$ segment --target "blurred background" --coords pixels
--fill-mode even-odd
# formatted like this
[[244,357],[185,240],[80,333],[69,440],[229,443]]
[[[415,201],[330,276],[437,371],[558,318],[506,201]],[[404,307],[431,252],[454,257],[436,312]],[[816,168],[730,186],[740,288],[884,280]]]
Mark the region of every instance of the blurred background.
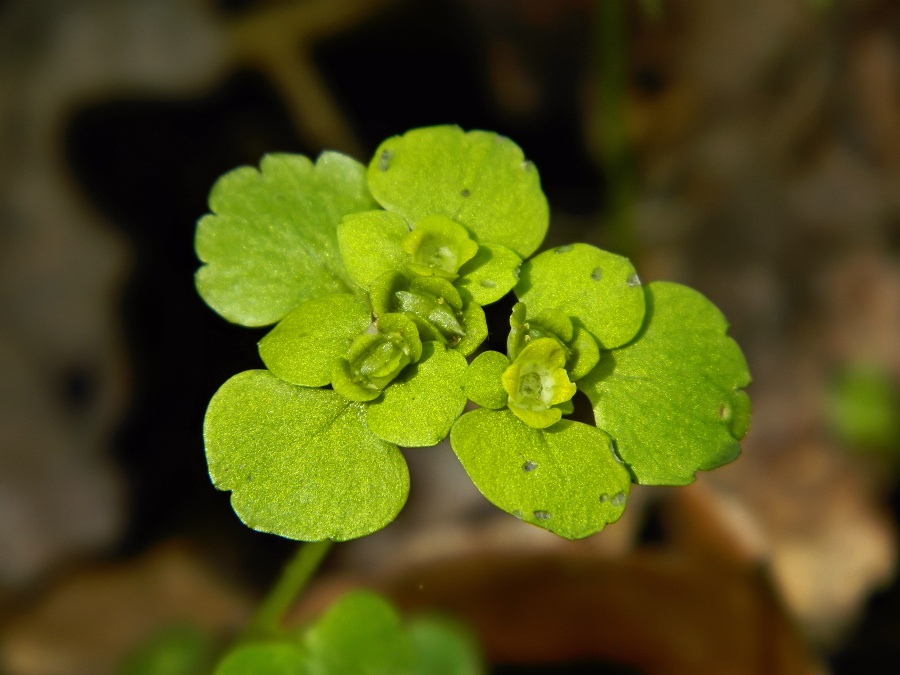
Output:
[[643,280],[670,279],[697,287],[723,310],[751,365],[754,418],[740,460],[679,489],[635,488],[624,518],[588,540],[569,543],[498,512],[475,491],[447,446],[407,451],[414,486],[405,513],[382,533],[338,547],[294,617],[311,617],[344,588],[362,584],[382,589],[409,612],[437,609],[459,616],[475,631],[496,673],[894,673],[900,665],[900,588],[896,583],[900,386],[900,3],[886,0],[0,0],[0,672],[15,675],[113,674],[148,643],[177,630],[196,653],[212,653],[239,629],[295,545],[245,528],[207,478],[200,430],[206,405],[218,386],[240,370],[261,366],[255,344],[265,332],[230,326],[204,305],[193,289],[193,231],[218,175],[271,151],[342,150],[365,162],[380,140],[413,127],[443,123],[496,131],[514,139],[539,169],[553,215],[547,246],[583,240],[632,256]]

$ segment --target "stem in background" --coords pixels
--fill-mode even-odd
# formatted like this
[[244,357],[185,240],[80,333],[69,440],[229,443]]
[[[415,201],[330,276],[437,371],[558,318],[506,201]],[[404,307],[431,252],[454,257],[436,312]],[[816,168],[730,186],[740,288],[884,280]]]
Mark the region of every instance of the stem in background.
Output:
[[597,48],[597,71],[599,107],[599,133],[600,159],[607,182],[607,225],[611,247],[630,258],[637,250],[634,220],[635,180],[626,127],[626,115],[628,32],[626,0],[603,0],[596,5],[594,31]]
[[280,577],[263,600],[244,632],[244,638],[278,635],[281,631],[281,621],[283,616],[306,587],[334,543],[329,540],[318,542],[303,543],[286,565]]

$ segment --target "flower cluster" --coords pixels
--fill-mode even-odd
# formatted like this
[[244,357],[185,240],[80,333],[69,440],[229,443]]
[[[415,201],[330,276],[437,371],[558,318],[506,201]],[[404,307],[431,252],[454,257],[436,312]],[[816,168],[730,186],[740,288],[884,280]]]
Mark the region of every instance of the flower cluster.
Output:
[[[273,327],[258,346],[265,369],[235,375],[213,396],[203,430],[211,477],[218,488],[231,491],[234,510],[250,527],[301,540],[346,539],[366,535],[390,523],[405,503],[410,478],[398,447],[431,447],[447,437],[468,474],[489,500],[517,517],[571,539],[589,535],[620,516],[631,482],[678,484],[692,481],[694,472],[734,459],[749,418],[746,365],[717,310],[698,293],[674,284],[642,285],[628,260],[584,243],[560,247],[532,257],[547,232],[548,208],[535,167],[509,139],[487,132],[432,126],[386,140],[366,168],[339,153],[323,153],[315,164],[299,155],[268,155],[258,171],[245,166],[223,176],[212,189],[209,214],[197,224],[198,290],[212,308],[236,324]],[[511,292],[519,299],[512,312],[506,355],[485,350],[469,363],[488,335],[484,308]],[[569,419],[577,390],[585,393],[594,410],[594,425]],[[467,399],[481,407],[463,414]]]

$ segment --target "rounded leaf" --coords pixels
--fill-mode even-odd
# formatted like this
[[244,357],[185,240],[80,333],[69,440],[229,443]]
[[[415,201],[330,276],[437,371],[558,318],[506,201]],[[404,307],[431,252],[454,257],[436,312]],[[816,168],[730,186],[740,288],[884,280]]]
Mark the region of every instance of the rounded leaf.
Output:
[[466,360],[458,351],[446,349],[438,342],[427,342],[423,344],[421,359],[416,364],[408,366],[401,376],[392,382],[384,391],[382,397],[367,406],[367,420],[369,428],[380,438],[404,447],[423,447],[436,445],[447,436],[451,427],[464,409],[466,398],[462,391],[461,380],[466,368]]
[[558,308],[577,321],[597,339],[602,349],[609,349],[623,345],[633,338],[641,327],[645,311],[644,290],[629,260],[587,244],[572,244],[558,247],[540,254],[522,266],[520,280],[514,291],[518,298],[526,304],[529,317],[538,315],[546,309]]
[[368,169],[368,182],[371,192],[383,207],[399,214],[412,223],[436,214],[452,219],[472,232],[479,244],[494,243],[505,246],[524,259],[534,252],[543,240],[549,221],[548,205],[541,189],[538,173],[533,164],[525,159],[520,148],[509,139],[494,133],[482,131],[465,132],[457,126],[438,126],[416,129],[388,139],[379,146]]
[[749,384],[750,377],[745,358],[735,341],[726,336],[727,322],[717,308],[700,293],[681,285],[667,282],[654,282],[646,286],[648,307],[646,323],[636,339],[625,347],[604,354],[598,366],[577,384],[592,401],[597,426],[615,438],[619,455],[628,466],[639,483],[657,485],[680,485],[692,482],[696,471],[712,469],[735,459],[740,451],[739,441],[746,431],[749,421],[749,399],[741,389]]
[[485,243],[480,246],[476,255],[459,270],[460,277],[455,284],[459,287],[467,290],[477,304],[486,305],[495,302],[511,291],[518,281],[518,270],[522,262],[521,258],[512,250],[498,244]]
[[483,675],[486,671],[480,649],[474,637],[465,625],[441,617],[425,616],[414,619],[407,628],[417,657],[415,675]]
[[526,521],[569,539],[579,539],[590,535],[618,519],[624,509],[631,477],[613,454],[610,436],[595,427],[565,420],[546,430],[535,429],[523,423],[508,410],[494,411],[483,408],[464,414],[451,429],[451,442],[453,449],[471,479],[486,498],[500,508]]
[[251,673],[255,675],[312,675],[313,671],[309,669],[305,652],[301,646],[283,642],[272,642],[270,643],[253,643],[240,645],[228,653],[215,670],[215,675],[247,675]]
[[242,372],[228,380],[214,395],[204,420],[204,437],[210,476],[218,489],[232,491],[231,502],[236,513],[250,528],[302,541],[346,540],[368,535],[390,523],[405,504],[409,487],[409,476],[405,461],[395,446],[376,437],[366,426],[363,407],[330,390],[312,389],[289,384],[264,370]]
[[485,313],[481,306],[472,300],[466,291],[462,290],[465,303],[462,310],[462,322],[465,328],[465,335],[459,342],[455,344],[454,349],[464,356],[472,354],[488,338],[488,327]]
[[240,167],[222,176],[213,186],[209,199],[210,213],[198,221],[195,243],[197,255],[204,264],[196,273],[196,288],[208,305],[229,321],[247,326],[263,326],[275,323],[303,301],[352,289],[352,283],[343,266],[338,249],[336,228],[344,215],[372,209],[375,205],[366,188],[364,167],[349,157],[333,152],[325,152],[313,163],[303,155],[272,154],[262,157],[259,171],[251,167]]
[[579,326],[575,328],[573,339],[567,345],[570,351],[570,355],[566,365],[569,376],[573,382],[588,374],[597,364],[601,358],[599,348],[595,340],[588,331]]
[[371,592],[359,590],[351,592],[343,596],[328,609],[309,630],[305,637],[305,644],[309,653],[310,671],[316,675],[332,675],[343,674],[364,675],[411,674],[415,659],[415,654],[411,639],[402,626],[396,610],[386,600]]
[[508,396],[501,379],[503,374],[511,364],[508,357],[500,352],[486,351],[474,359],[465,372],[462,382],[463,390],[467,397],[479,406],[492,409],[500,409],[507,406]]
[[337,230],[341,258],[348,273],[355,283],[364,288],[378,277],[386,273],[403,269],[409,257],[402,249],[400,242],[410,230],[405,220],[396,214],[381,210],[364,212],[346,217]]
[[337,294],[315,299],[301,304],[280,322],[259,343],[260,356],[268,369],[278,377],[292,383],[312,387],[325,386],[331,382],[335,361],[346,356],[354,337],[365,331],[371,322],[371,309],[365,298],[348,294]]

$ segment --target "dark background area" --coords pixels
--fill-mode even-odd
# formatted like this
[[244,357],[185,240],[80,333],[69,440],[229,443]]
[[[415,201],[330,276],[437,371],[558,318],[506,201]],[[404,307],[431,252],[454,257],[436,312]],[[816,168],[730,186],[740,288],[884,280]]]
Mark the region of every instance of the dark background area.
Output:
[[[208,479],[200,429],[211,394],[233,373],[261,366],[255,344],[266,332],[231,326],[205,306],[193,290],[193,233],[211,185],[224,172],[274,151],[311,155],[332,147],[366,159],[382,139],[414,127],[442,123],[497,131],[515,140],[538,168],[553,213],[550,244],[576,239],[613,247],[622,240],[614,223],[625,214],[642,279],[669,278],[694,285],[722,307],[750,361],[756,417],[740,463],[706,479],[686,498],[648,490],[635,515],[596,537],[608,540],[572,550],[526,543],[524,557],[538,550],[622,560],[695,546],[685,529],[727,533],[728,560],[760,574],[780,619],[787,622],[798,653],[815,653],[837,673],[893,672],[900,661],[900,594],[895,586],[897,493],[892,446],[863,454],[833,431],[823,399],[834,373],[858,363],[872,364],[896,383],[900,372],[900,267],[896,246],[900,209],[900,12],[892,2],[744,3],[725,19],[713,0],[678,3],[627,3],[623,22],[609,28],[594,2],[396,1],[345,12],[327,8],[300,13],[293,48],[259,57],[239,28],[293,2],[138,3],[130,10],[88,0],[69,4],[0,2],[0,102],[0,187],[0,351],[35,387],[34,402],[10,368],[0,423],[0,471],[22,491],[0,488],[17,519],[0,564],[0,671],[50,674],[29,651],[63,655],[57,673],[104,672],[108,662],[181,611],[161,604],[144,623],[134,619],[119,640],[83,640],[80,651],[56,635],[72,606],[58,602],[84,579],[129,578],[185,544],[184,580],[197,565],[222,581],[205,600],[186,594],[182,601],[218,608],[222,621],[193,617],[210,630],[225,635],[247,614],[248,598],[265,591],[294,544],[244,527]],[[411,515],[402,538],[337,557],[325,570],[336,578],[372,567],[404,575],[401,559],[423,533]],[[622,39],[621,139],[606,128],[604,44],[616,30]],[[602,651],[561,656],[571,667],[504,665],[495,672],[645,672]],[[302,102],[307,80],[291,80],[294,60],[314,72],[341,118]],[[81,480],[98,503],[84,508],[48,497]],[[470,554],[492,540],[479,507],[473,507]],[[83,307],[65,293],[89,295],[97,309],[67,319],[62,307]],[[95,509],[119,514],[79,535]],[[45,479],[69,460],[87,472]],[[628,156],[610,156],[609,146],[623,138]],[[502,302],[492,321],[502,326],[510,304]],[[728,506],[750,516],[716,519]],[[121,605],[139,605],[122,584]],[[30,430],[56,426],[52,441]]]

